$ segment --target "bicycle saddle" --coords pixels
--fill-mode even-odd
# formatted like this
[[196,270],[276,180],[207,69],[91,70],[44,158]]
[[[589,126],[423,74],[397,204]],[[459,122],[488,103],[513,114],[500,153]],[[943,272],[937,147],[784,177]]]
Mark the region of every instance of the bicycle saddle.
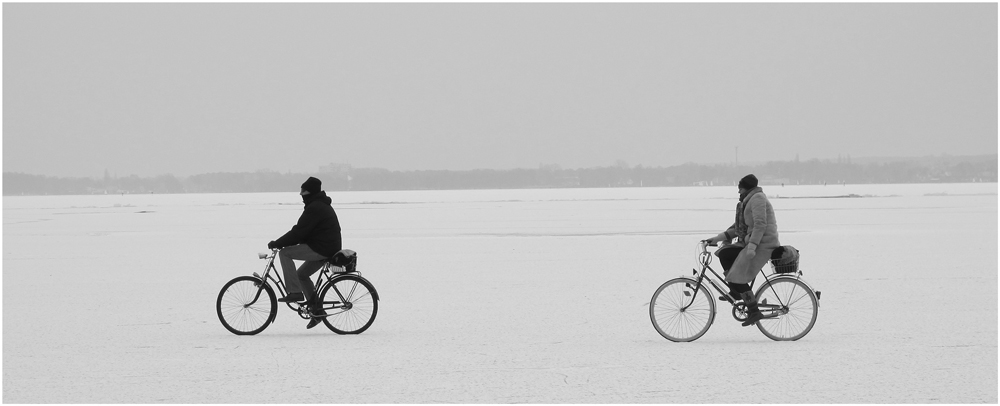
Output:
[[345,272],[354,272],[356,268],[357,254],[355,251],[347,249],[343,249],[327,259],[328,262],[333,265],[345,268]]

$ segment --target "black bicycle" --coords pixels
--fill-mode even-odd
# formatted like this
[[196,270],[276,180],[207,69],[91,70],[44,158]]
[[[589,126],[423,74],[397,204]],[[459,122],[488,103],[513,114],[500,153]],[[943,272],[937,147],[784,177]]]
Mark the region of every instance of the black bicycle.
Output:
[[[739,321],[746,321],[747,311],[744,303],[731,297],[722,276],[709,266],[713,255],[707,251],[708,243],[700,242],[698,258],[702,270],[693,270],[693,277],[679,277],[665,282],[654,293],[650,303],[649,314],[653,325],[659,334],[671,341],[680,342],[694,341],[706,333],[714,321],[716,313],[715,297],[711,293],[709,286],[719,294],[719,300],[726,301],[732,305],[732,316]],[[765,280],[755,293],[763,318],[755,324],[765,336],[777,341],[795,341],[806,335],[815,324],[818,314],[820,292],[814,290],[802,278],[802,271],[798,269],[798,261],[788,264],[775,264],[776,260],[771,260],[773,274],[765,275]]]
[[[322,322],[336,334],[359,334],[370,327],[377,314],[379,297],[373,285],[357,271],[357,253],[346,249],[329,258],[318,273],[314,286],[323,308],[327,313]],[[285,286],[274,265],[278,249],[274,249],[267,253],[260,253],[258,258],[268,260],[262,276],[255,272],[252,276],[239,276],[225,284],[218,295],[217,304],[218,317],[225,328],[236,335],[252,335],[260,333],[275,320],[278,306],[273,285],[277,287],[282,296],[286,296]],[[305,302],[290,303],[285,304],[303,319],[313,318]]]

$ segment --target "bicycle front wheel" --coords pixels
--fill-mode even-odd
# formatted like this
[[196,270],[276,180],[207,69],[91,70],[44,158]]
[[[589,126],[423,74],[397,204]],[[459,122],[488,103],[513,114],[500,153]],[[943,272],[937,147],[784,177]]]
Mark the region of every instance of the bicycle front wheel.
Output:
[[794,278],[783,278],[771,279],[764,283],[756,294],[758,305],[764,317],[756,323],[759,330],[770,339],[777,341],[793,341],[804,337],[814,325],[818,316],[818,300],[813,290],[804,283]]
[[269,285],[254,277],[248,276],[241,276],[229,281],[220,292],[217,299],[217,314],[224,327],[231,332],[238,335],[254,335],[262,331],[274,320],[277,310],[277,304],[274,291]]
[[669,340],[677,342],[686,342],[695,340],[705,334],[714,321],[715,313],[715,302],[706,287],[689,278],[676,278],[666,282],[656,290],[650,302],[650,317],[654,327],[660,335]]
[[335,277],[323,287],[320,296],[324,309],[328,315],[323,319],[324,323],[329,329],[338,334],[359,334],[369,328],[377,315],[378,307],[378,297],[374,287],[365,279],[356,275],[343,275]]

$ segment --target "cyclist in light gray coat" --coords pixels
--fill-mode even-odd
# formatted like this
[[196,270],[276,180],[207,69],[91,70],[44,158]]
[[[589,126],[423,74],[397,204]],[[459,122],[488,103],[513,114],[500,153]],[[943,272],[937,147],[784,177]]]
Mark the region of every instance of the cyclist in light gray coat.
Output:
[[749,285],[755,278],[757,273],[767,262],[770,258],[772,251],[780,246],[776,221],[773,208],[766,196],[758,185],[758,179],[752,173],[741,179],[738,185],[740,197],[736,212],[736,221],[729,229],[705,241],[712,243],[727,243],[736,238],[735,247],[743,248],[728,250],[731,254],[726,258],[720,253],[720,261],[725,269],[728,262],[732,265],[726,271],[726,280],[729,285],[733,296],[744,301],[748,311],[748,317],[743,326],[754,325],[762,316]]

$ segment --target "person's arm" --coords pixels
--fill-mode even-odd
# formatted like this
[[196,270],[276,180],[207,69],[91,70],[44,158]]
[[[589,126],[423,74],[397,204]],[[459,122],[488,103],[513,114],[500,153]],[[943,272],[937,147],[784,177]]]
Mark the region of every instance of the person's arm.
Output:
[[304,239],[315,227],[317,223],[314,218],[315,216],[307,208],[300,217],[295,225],[287,232],[276,240],[268,244],[268,248],[283,248],[301,243]]
[[736,225],[735,223],[726,230],[719,234],[703,241],[706,241],[714,244],[725,241],[730,241],[736,237]]

